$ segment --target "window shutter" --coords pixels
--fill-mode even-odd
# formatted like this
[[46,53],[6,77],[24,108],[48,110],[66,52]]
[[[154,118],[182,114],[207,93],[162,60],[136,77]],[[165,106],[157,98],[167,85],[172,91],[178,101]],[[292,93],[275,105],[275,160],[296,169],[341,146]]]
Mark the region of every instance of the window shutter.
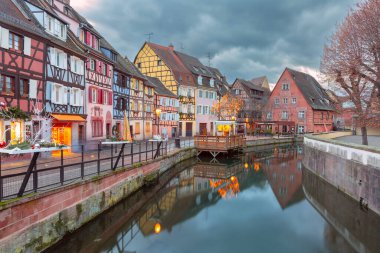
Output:
[[89,97],[89,103],[92,103],[92,87],[89,87],[88,92],[89,92],[88,96],[89,94],[88,99]]
[[112,77],[112,66],[110,65],[108,65],[108,76],[111,77]]
[[73,88],[69,89],[71,88],[67,88],[69,92],[70,100],[69,104],[72,105],[74,105],[74,99],[75,93]]
[[59,59],[62,59],[62,63],[61,67],[63,67],[63,69],[67,69],[67,54],[62,52],[61,55],[62,53],[62,57]]
[[56,85],[52,83],[51,84],[51,102],[54,103],[55,103],[57,99],[56,96]]
[[74,72],[75,66],[74,65],[76,64],[75,60],[73,56],[70,56],[70,68],[71,72]]
[[30,38],[25,36],[24,39],[24,54],[28,56],[31,56],[31,40]]
[[62,104],[68,104],[68,94],[69,88],[64,87],[60,88],[63,90],[62,95],[63,93],[63,97]]
[[32,99],[37,99],[37,80],[29,80],[29,98]]
[[160,104],[162,107],[163,103],[163,98],[161,96],[160,100]]
[[88,30],[86,33],[86,44],[89,45],[91,44],[91,34]]
[[112,105],[113,104],[112,93],[113,92],[108,92],[109,99],[108,100],[109,105]]
[[84,90],[81,90],[80,92],[79,105],[82,106],[84,105]]
[[103,104],[103,90],[102,89],[98,89],[98,104]]
[[55,48],[50,47],[49,49],[50,55],[49,53],[50,60],[50,64],[55,66],[57,65],[56,58],[56,52]]
[[90,62],[90,58],[87,58],[86,63],[86,69],[90,69],[91,65]]
[[84,61],[83,60],[79,60],[79,71],[80,75],[84,75]]
[[9,30],[4,28],[0,27],[1,37],[0,46],[3,48],[9,49]]

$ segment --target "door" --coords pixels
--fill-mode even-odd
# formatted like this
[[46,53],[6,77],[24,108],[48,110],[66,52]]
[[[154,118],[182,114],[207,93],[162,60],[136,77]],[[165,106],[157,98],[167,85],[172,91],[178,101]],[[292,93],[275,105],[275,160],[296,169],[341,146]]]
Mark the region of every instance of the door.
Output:
[[178,128],[174,127],[172,129],[172,138],[175,138],[177,135],[177,129]]
[[111,131],[110,127],[111,129],[111,125],[112,124],[108,123],[106,125],[106,138],[110,137],[111,135],[110,136]]
[[207,123],[200,123],[199,125],[199,129],[200,135],[207,135]]
[[186,125],[186,137],[191,137],[193,135],[192,132],[192,127],[193,123],[191,122],[187,122]]
[[78,140],[79,144],[82,144],[84,135],[84,127],[83,125],[79,125],[78,132]]

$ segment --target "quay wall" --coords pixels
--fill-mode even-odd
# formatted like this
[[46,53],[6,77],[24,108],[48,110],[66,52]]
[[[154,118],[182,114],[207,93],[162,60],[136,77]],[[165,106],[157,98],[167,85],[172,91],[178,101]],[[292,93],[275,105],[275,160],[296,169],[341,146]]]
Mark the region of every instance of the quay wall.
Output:
[[326,138],[321,135],[307,135],[304,139],[304,153],[303,164],[305,168],[311,171],[349,196],[359,202],[362,197],[364,204],[368,204],[368,208],[380,215],[380,148],[346,143]]
[[142,164],[136,164],[132,167],[118,170],[113,173],[109,174],[71,185],[52,191],[25,197],[10,203],[3,203],[0,207],[0,252],[15,252],[19,253],[28,252],[40,252],[53,244],[59,240],[66,234],[77,229],[117,203],[142,187],[144,182],[144,177],[151,173],[163,173],[178,163],[188,159],[196,155],[196,150],[191,148],[182,150],[170,155]]

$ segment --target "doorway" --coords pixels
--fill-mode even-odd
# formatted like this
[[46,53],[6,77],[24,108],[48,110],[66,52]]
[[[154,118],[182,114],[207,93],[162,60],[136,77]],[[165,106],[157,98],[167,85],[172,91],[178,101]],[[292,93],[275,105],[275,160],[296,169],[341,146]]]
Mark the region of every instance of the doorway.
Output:
[[207,135],[207,123],[199,123],[199,129],[200,135]]
[[187,122],[186,125],[186,137],[190,137],[194,134],[192,133],[193,123],[191,122]]

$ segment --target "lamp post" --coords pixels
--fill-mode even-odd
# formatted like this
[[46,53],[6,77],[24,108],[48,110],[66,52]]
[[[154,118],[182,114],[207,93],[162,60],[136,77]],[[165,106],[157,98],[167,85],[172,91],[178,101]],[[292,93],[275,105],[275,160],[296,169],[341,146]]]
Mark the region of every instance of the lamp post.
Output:
[[159,127],[159,123],[160,119],[161,109],[157,108],[156,110],[157,122],[157,127],[158,135],[160,135]]

